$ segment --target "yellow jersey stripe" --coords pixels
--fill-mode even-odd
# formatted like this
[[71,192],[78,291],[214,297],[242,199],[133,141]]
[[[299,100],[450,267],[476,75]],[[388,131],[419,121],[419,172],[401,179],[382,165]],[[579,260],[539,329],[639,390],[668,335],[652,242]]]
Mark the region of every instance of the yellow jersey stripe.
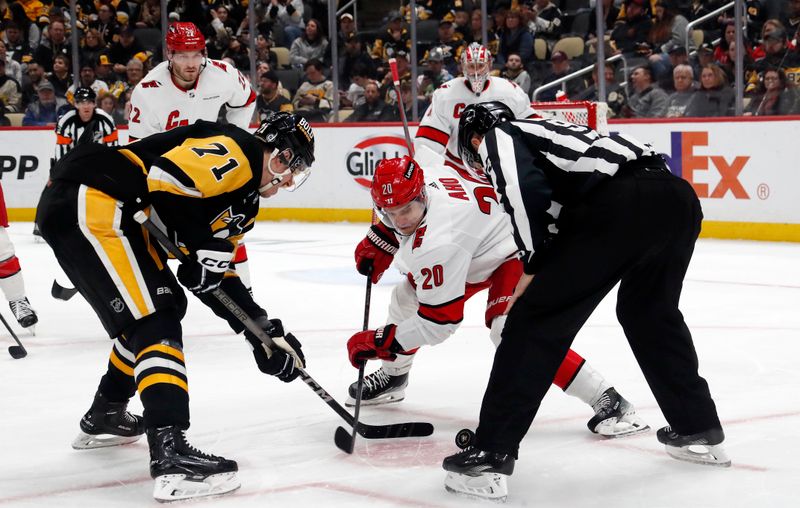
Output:
[[131,151],[127,149],[120,149],[118,152],[127,158],[132,162],[138,166],[139,166],[143,173],[143,174],[147,175],[147,169],[143,161],[136,154]]

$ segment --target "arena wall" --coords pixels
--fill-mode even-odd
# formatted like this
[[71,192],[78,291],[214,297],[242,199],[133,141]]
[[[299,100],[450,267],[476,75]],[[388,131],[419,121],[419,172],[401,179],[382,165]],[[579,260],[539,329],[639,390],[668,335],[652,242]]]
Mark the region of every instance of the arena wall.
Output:
[[[794,137],[800,130],[800,117],[793,118],[708,120],[660,120],[611,122],[611,130],[625,133],[650,143],[668,158],[672,171],[691,182],[702,201],[705,218],[703,232],[704,237],[788,241],[800,241],[800,169],[794,161],[798,150]],[[315,126],[317,162],[308,181],[295,193],[284,192],[264,203],[259,218],[267,220],[341,221],[369,221],[371,201],[367,189],[376,163],[382,158],[404,154],[403,130],[400,124],[329,124]],[[40,192],[47,180],[55,139],[52,128],[1,128],[0,133],[0,181],[3,187],[10,221],[31,221]],[[120,129],[120,141],[127,142],[127,130]]]

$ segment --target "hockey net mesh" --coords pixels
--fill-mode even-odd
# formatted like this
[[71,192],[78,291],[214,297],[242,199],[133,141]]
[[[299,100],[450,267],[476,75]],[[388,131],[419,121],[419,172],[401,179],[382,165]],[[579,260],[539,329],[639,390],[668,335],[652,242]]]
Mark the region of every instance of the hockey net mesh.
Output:
[[577,101],[565,101],[563,102],[535,102],[531,104],[536,113],[545,118],[553,118],[570,123],[587,126],[597,131],[601,134],[608,135],[607,109],[607,104],[603,102]]

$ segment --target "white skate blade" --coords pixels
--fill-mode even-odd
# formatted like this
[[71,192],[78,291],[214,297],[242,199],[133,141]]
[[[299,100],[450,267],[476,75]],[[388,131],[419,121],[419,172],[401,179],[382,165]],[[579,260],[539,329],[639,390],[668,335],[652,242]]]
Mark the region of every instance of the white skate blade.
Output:
[[474,476],[452,472],[448,472],[445,479],[445,489],[449,492],[465,497],[474,499],[487,500],[500,503],[506,503],[508,493],[507,482],[507,475],[496,473],[483,473]]
[[143,435],[131,436],[120,436],[109,434],[90,435],[80,431],[78,436],[72,441],[72,448],[77,450],[103,448],[127,444],[132,443],[140,439]]
[[640,418],[634,413],[627,413],[618,419],[613,417],[602,421],[595,427],[595,432],[600,435],[607,438],[619,438],[633,436],[647,431],[651,428]]
[[702,445],[694,444],[680,447],[676,446],[665,445],[666,452],[672,457],[676,459],[703,465],[707,465],[721,467],[731,467],[731,460],[721,445]]
[[156,500],[163,503],[225,494],[238,489],[241,485],[236,471],[221,473],[195,480],[188,479],[186,474],[163,475],[156,478],[153,495]]
[[[362,406],[368,406],[381,405],[399,402],[405,399],[405,391],[404,389],[382,394],[380,396],[367,400],[362,398],[361,403]],[[356,400],[348,395],[348,398],[345,402],[345,406],[354,408]]]

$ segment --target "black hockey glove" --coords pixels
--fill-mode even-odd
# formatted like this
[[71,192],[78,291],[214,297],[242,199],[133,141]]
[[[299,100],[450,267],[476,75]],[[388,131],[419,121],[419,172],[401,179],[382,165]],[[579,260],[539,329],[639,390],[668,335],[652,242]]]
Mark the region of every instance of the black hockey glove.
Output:
[[245,329],[245,337],[252,348],[255,360],[260,371],[267,374],[272,375],[285,382],[290,382],[299,376],[298,361],[305,367],[305,359],[301,348],[301,344],[292,333],[285,334],[280,319],[269,319],[264,315],[253,319],[257,325],[265,331],[276,343],[277,347],[273,349],[268,348],[257,337]]
[[196,263],[183,263],[178,267],[177,278],[187,289],[196,294],[208,293],[220,286],[225,273],[229,269],[233,256],[233,244],[224,240],[216,239],[207,243],[195,252]]

